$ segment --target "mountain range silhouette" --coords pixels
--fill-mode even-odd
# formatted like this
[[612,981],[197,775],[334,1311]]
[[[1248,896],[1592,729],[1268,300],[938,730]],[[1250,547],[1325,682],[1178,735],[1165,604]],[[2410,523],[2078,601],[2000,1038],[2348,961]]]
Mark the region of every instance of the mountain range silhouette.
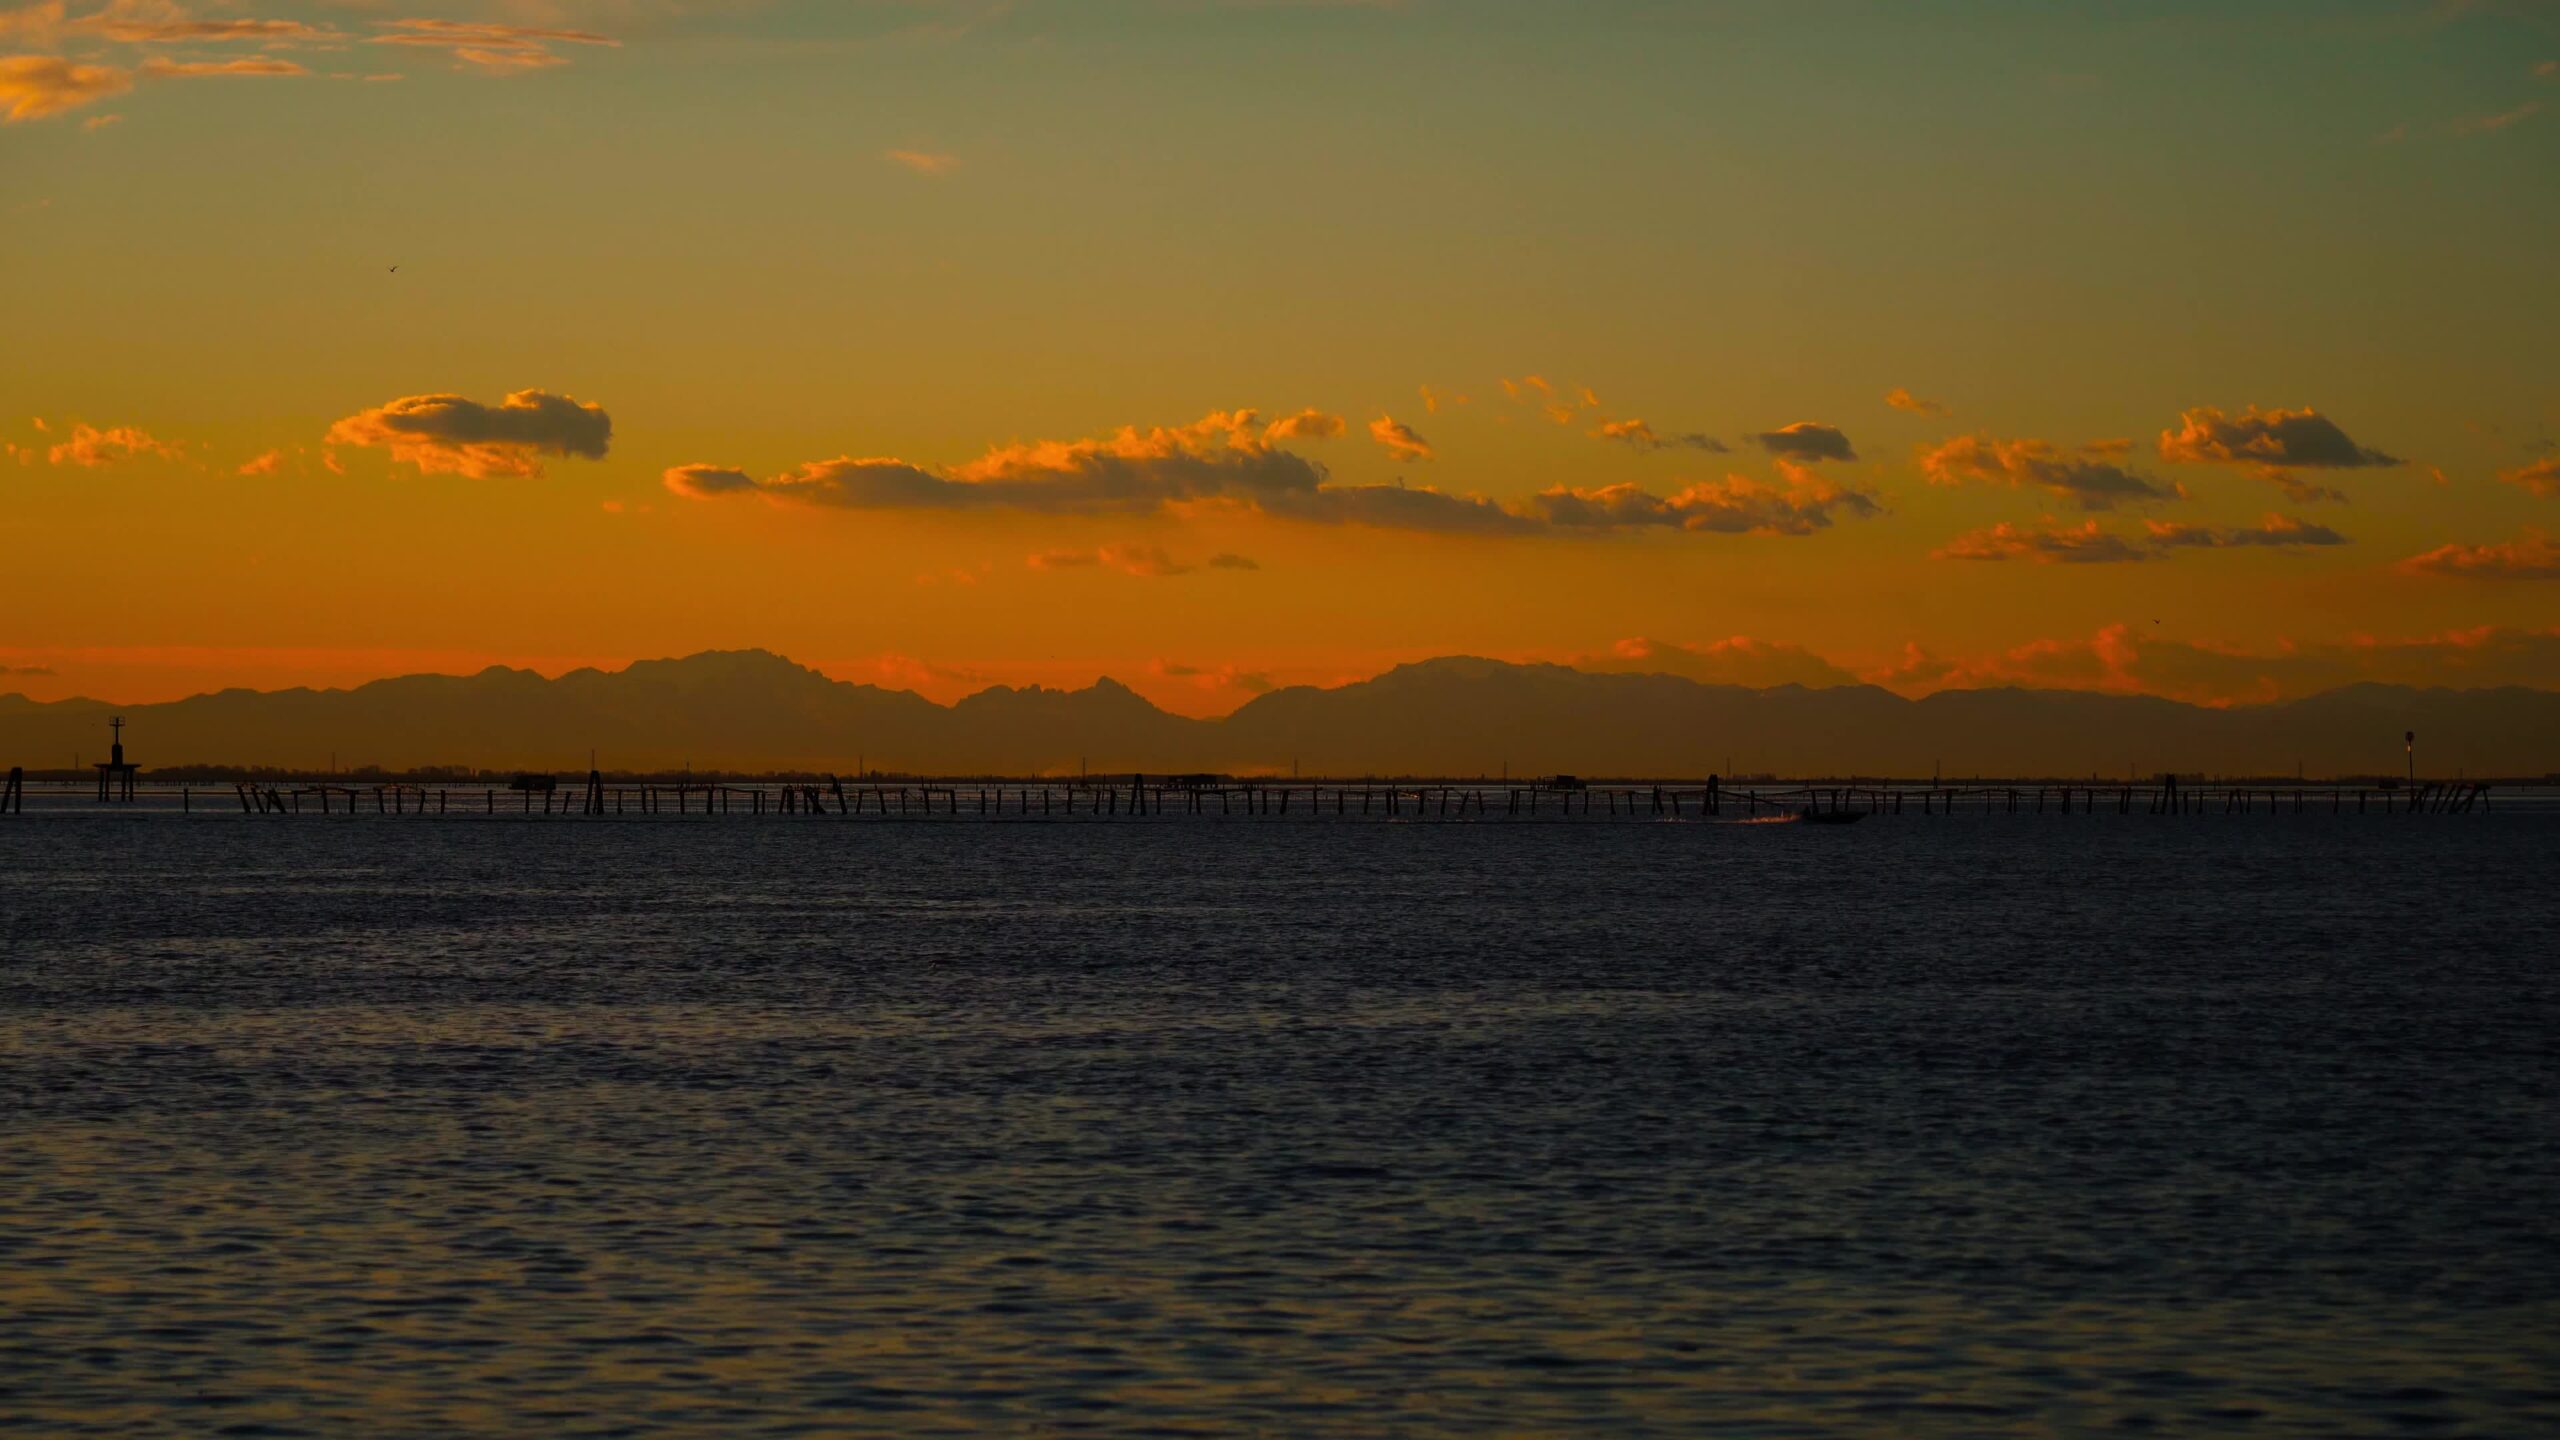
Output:
[[2560,768],[2560,692],[2522,688],[2457,690],[2359,684],[2280,704],[2211,708],[2132,694],[2005,688],[1941,692],[1916,701],[1873,686],[1752,688],[1464,657],[1431,659],[1337,688],[1290,687],[1258,696],[1222,720],[1173,716],[1109,678],[1081,690],[995,687],[945,706],[904,691],[834,680],[770,652],[748,649],[638,662],[621,671],[582,669],[553,678],[498,666],[468,676],[408,675],[341,690],[227,691],[138,707],[0,696],[0,767],[59,768],[103,752],[109,713],[125,715],[133,756],[147,766],[224,765],[323,769],[334,754],[345,767],[585,770],[591,749],[609,770],[881,770],[922,774],[1046,774],[1202,771],[1344,775],[1693,775],[2106,776],[2158,773],[2388,775],[2401,772],[2403,732],[2417,731],[2421,773],[2537,776]]

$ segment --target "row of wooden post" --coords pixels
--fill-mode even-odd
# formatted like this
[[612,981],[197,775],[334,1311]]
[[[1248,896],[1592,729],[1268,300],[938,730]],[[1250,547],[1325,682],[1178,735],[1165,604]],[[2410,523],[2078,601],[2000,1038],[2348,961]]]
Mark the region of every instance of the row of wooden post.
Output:
[[[1757,791],[1729,792],[1712,776],[1702,789],[1500,786],[1504,816],[1538,816],[1550,795],[1562,816],[1591,815],[1596,797],[1610,815],[1683,817],[1691,800],[1700,816],[1719,816],[1728,793],[1750,815],[1806,808],[1900,814],[1912,794],[1922,800],[1922,814],[1955,814],[1961,799],[1977,799],[1982,810],[2044,813],[2050,800],[2064,813],[2096,813],[2105,797],[2119,814],[2130,814],[2139,787],[2151,814],[2204,814],[2214,790],[2181,788],[2172,776],[2159,786],[1903,790],[1838,786],[1764,796]],[[611,787],[592,769],[581,791],[523,791],[522,808],[530,815],[535,794],[541,794],[544,814],[622,815],[635,794],[641,814],[663,813],[670,791],[678,814],[690,812],[690,796],[699,789],[705,814],[730,814],[738,801],[751,813],[764,814],[769,793],[779,814],[900,816],[963,813],[963,789],[949,786],[847,786],[833,775],[822,784],[795,782],[775,788],[721,784]],[[1082,784],[1038,789],[1038,815],[1159,816],[1175,796],[1183,812],[1205,815],[1209,796],[1218,797],[1218,813],[1286,816],[1302,797],[1310,814],[1325,814],[1327,787],[1158,784],[1133,775],[1127,786]],[[1491,813],[1482,786],[1332,786],[1332,814],[1349,815],[1349,795],[1359,793],[1361,816],[1482,818]],[[2481,782],[2427,782],[2405,791],[2353,791],[2359,815],[2377,800],[2386,812],[2459,814],[2486,807],[2490,786]],[[321,814],[333,814],[340,796],[349,815],[358,814],[361,789],[324,783],[292,790],[246,781],[234,783],[240,809],[252,814],[299,814],[304,794],[317,798]],[[378,813],[426,815],[449,813],[449,792],[408,784],[370,786]],[[2253,813],[2262,795],[2269,814],[2306,811],[2313,790],[2234,787],[2219,790],[2223,813]],[[1018,815],[1031,816],[1033,787],[999,785],[975,790],[975,813],[1002,815],[1010,793]],[[0,814],[24,814],[24,769],[13,766],[0,793]],[[2347,790],[2330,788],[2331,813],[2343,813]],[[484,791],[484,813],[495,815],[497,791]],[[192,789],[182,792],[183,809],[192,810]]]

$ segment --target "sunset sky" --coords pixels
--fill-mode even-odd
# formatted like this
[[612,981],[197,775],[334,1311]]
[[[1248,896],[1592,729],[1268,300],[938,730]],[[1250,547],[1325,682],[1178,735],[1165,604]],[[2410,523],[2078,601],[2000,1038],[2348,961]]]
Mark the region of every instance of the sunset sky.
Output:
[[2249,701],[2359,680],[2560,685],[2560,5],[2544,0],[94,0],[0,4],[0,692],[134,701],[510,663],[545,670],[743,646],[945,699],[994,683],[1083,684],[1106,673],[1185,713],[1221,714],[1270,685],[1336,682],[1458,652],[1769,683],[2064,684]]

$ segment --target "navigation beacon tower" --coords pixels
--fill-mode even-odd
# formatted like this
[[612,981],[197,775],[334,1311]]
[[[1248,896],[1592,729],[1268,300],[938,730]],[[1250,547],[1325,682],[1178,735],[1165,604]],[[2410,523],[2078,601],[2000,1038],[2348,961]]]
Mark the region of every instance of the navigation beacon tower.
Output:
[[138,767],[126,760],[120,733],[125,723],[121,715],[110,719],[112,742],[110,760],[96,763],[98,774],[97,799],[101,802],[132,802],[135,798],[135,778]]

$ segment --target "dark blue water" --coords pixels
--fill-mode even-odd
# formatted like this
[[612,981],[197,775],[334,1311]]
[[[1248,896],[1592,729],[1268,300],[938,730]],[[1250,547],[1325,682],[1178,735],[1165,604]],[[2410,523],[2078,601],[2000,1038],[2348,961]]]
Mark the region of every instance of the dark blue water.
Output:
[[52,1435],[1608,1434],[2523,1434],[2560,1432],[2560,816],[1888,817],[1840,830],[1778,825],[891,824],[854,822],[6,820],[0,832],[0,1429]]

